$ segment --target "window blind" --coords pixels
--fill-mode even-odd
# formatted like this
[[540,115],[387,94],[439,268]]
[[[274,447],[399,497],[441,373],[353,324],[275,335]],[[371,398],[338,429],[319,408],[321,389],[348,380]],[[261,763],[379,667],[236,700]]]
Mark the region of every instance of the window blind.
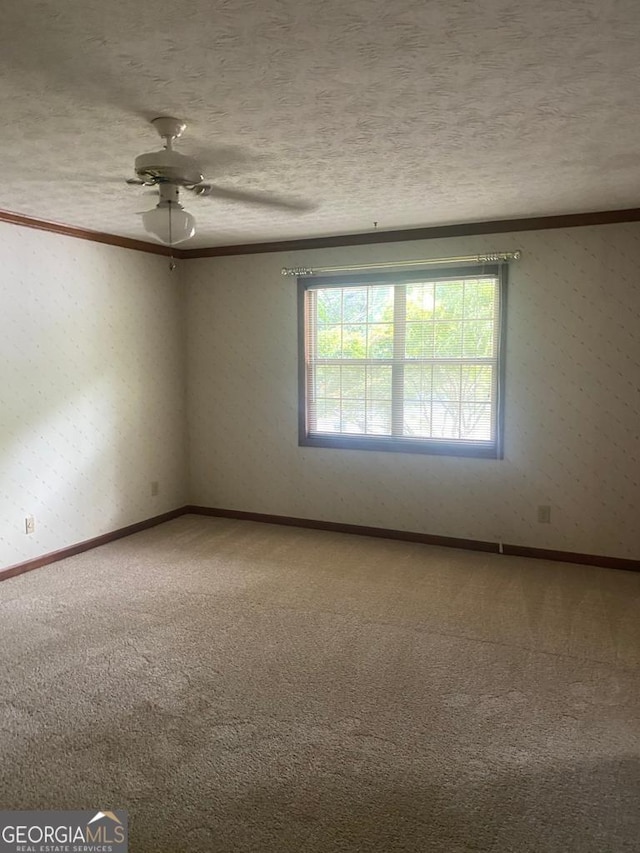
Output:
[[365,446],[391,444],[446,449],[467,447],[497,456],[500,418],[503,277],[498,266],[477,269],[407,272],[380,280],[370,276],[309,280],[304,283],[304,428],[306,439],[362,439]]

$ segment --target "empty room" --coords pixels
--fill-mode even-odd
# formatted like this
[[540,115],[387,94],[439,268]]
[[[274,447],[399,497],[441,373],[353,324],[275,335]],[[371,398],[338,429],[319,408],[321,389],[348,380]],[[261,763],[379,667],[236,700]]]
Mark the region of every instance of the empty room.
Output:
[[4,0],[0,41],[3,173],[0,194],[0,853],[631,853],[640,849],[640,8],[638,2],[409,0],[189,0],[166,2]]

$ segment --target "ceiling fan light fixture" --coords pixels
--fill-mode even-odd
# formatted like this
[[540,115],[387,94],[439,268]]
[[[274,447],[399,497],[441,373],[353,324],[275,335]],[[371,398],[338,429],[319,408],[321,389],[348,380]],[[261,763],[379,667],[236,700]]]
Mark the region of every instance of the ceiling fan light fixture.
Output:
[[158,116],[151,122],[164,142],[164,148],[160,151],[143,154],[136,157],[134,166],[136,177],[127,180],[127,184],[156,187],[160,201],[156,208],[142,214],[143,229],[164,245],[173,246],[184,242],[192,237],[196,230],[195,218],[183,209],[179,201],[180,189],[188,190],[199,196],[211,196],[215,199],[267,206],[296,211],[311,210],[312,206],[300,200],[292,199],[265,192],[247,192],[234,188],[205,183],[201,167],[195,158],[174,151],[173,143],[181,137],[186,127],[185,122],[172,116]]
[[163,243],[172,246],[183,242],[189,239],[195,234],[196,226],[195,218],[180,205],[170,201],[162,201],[153,209],[142,214],[143,226],[147,232]]

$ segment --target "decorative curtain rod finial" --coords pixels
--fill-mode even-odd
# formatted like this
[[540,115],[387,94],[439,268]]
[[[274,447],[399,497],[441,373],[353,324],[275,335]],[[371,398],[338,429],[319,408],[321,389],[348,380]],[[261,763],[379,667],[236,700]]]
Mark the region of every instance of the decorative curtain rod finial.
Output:
[[310,268],[304,267],[287,268],[283,267],[280,273],[284,276],[296,276],[313,275],[314,270]]

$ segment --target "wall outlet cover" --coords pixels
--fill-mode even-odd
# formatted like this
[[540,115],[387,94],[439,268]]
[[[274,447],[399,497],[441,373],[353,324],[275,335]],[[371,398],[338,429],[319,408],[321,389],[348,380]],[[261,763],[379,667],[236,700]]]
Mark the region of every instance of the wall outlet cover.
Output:
[[551,523],[551,507],[547,505],[538,505],[537,518],[539,523]]

